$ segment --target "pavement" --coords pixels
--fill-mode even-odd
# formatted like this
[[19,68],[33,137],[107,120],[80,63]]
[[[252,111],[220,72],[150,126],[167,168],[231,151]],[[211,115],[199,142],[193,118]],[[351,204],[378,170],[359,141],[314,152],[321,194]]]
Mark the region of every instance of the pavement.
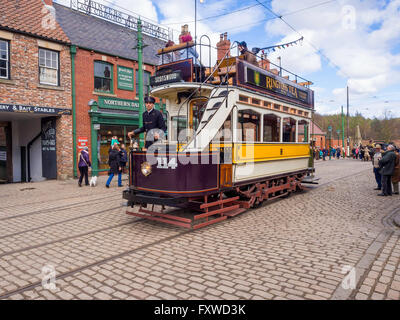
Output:
[[122,188],[117,188],[115,178],[109,190],[105,188],[105,177],[100,177],[98,187],[78,187],[76,180],[0,185],[0,299],[234,299],[348,299],[365,300],[400,299],[400,228],[393,222],[400,214],[400,196],[377,197],[371,163],[348,159],[315,162],[316,174],[320,178],[319,185],[311,185],[306,191],[266,203],[261,207],[214,225],[194,231],[143,220],[125,214],[127,204],[122,198]]

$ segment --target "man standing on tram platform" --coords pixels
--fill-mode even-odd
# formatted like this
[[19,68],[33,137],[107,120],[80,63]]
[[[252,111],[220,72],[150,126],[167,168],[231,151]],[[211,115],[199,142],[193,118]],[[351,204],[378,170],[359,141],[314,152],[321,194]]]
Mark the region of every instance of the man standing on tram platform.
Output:
[[134,135],[139,134],[146,131],[146,138],[145,147],[146,149],[152,145],[156,141],[163,137],[165,135],[166,127],[165,122],[163,118],[162,113],[154,108],[155,101],[154,97],[146,96],[144,100],[146,108],[146,111],[142,114],[143,120],[143,127],[137,129],[133,131],[128,133],[128,137],[130,138]]

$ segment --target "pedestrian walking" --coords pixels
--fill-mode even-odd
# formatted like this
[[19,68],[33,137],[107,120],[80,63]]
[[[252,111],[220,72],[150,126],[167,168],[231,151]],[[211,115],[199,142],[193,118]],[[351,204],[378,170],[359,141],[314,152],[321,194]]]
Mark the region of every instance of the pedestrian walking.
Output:
[[122,187],[121,164],[120,150],[119,145],[115,143],[109,153],[109,159],[108,163],[110,167],[109,176],[109,177],[106,183],[106,187],[109,188],[109,186],[115,174],[118,174],[118,187]]
[[337,159],[340,159],[341,151],[340,146],[339,146],[336,151],[337,157]]
[[399,149],[396,149],[395,152],[396,156],[394,173],[393,174],[392,178],[393,190],[393,194],[399,194],[399,190],[400,174],[400,156]]
[[126,165],[126,164],[128,160],[127,156],[127,152],[125,148],[125,144],[121,144],[121,148],[120,153],[122,173],[123,174],[125,173]]
[[79,152],[78,157],[78,167],[80,174],[78,184],[80,188],[82,185],[83,177],[85,180],[85,185],[88,186],[89,184],[88,173],[90,166],[91,168],[91,163],[89,158],[88,147],[85,147]]
[[376,179],[377,187],[373,190],[381,190],[382,188],[382,177],[380,172],[379,163],[379,162],[382,158],[381,147],[378,143],[375,147],[375,152],[374,156],[372,160],[373,168],[373,172],[375,176],[375,181]]
[[393,145],[389,145],[381,160],[379,162],[380,168],[381,166],[382,184],[382,193],[378,194],[380,196],[391,196],[392,194],[392,176],[394,172],[396,158],[396,154],[394,152],[394,147]]

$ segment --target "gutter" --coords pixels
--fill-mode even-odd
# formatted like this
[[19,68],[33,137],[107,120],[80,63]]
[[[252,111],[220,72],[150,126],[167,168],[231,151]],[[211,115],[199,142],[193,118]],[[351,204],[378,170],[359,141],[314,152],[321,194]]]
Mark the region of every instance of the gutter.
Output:
[[70,46],[71,60],[71,82],[72,90],[72,121],[73,126],[72,130],[73,146],[73,175],[75,179],[77,176],[77,148],[76,141],[77,143],[76,134],[76,97],[75,76],[75,56],[77,51],[75,45]]

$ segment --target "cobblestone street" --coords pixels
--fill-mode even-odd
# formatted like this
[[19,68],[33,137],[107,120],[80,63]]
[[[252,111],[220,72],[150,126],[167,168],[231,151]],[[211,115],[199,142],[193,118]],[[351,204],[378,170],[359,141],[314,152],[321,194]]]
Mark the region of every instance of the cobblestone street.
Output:
[[[76,181],[48,181],[37,183],[0,185],[0,299],[395,299],[400,300],[400,229],[394,225],[393,218],[400,213],[400,196],[377,197],[371,163],[354,160],[332,160],[315,163],[316,175],[320,178],[319,185],[310,185],[306,191],[266,203],[261,208],[250,210],[216,225],[193,231],[147,221],[127,215],[121,189],[114,180],[110,189],[105,189],[105,177],[101,177],[96,188],[84,187],[78,188]],[[56,290],[45,289],[42,285],[44,266],[55,266]]]

